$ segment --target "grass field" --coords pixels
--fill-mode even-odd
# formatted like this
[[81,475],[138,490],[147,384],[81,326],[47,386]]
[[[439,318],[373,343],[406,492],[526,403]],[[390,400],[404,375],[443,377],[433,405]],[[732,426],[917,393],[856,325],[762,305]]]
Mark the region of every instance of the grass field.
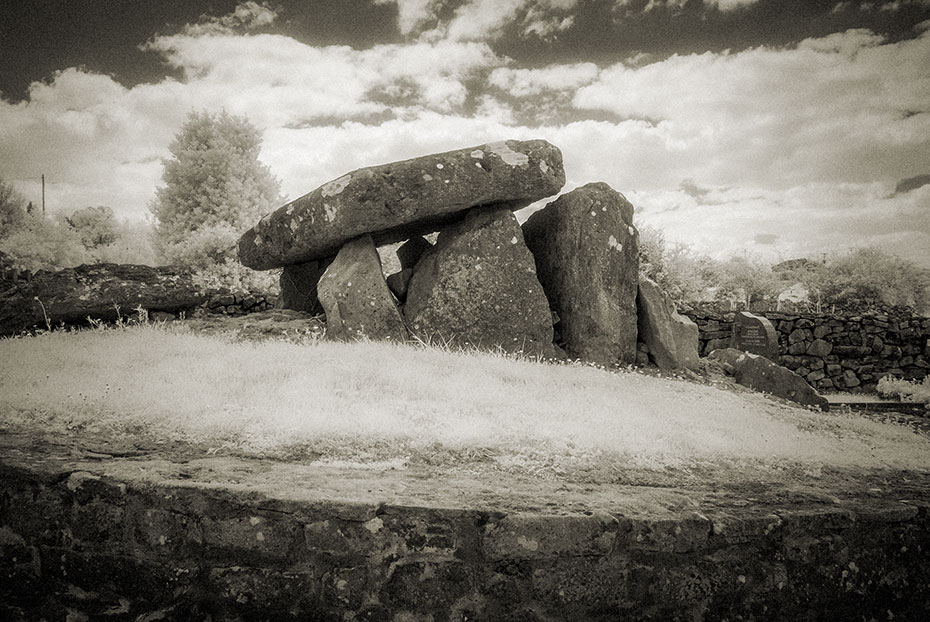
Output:
[[156,443],[189,442],[216,451],[279,458],[349,463],[371,461],[401,464],[418,461],[469,464],[477,461],[496,468],[555,473],[584,472],[604,481],[623,469],[690,470],[714,465],[772,473],[790,467],[814,473],[826,466],[930,470],[930,440],[905,427],[886,425],[850,414],[822,413],[791,407],[756,394],[682,380],[577,365],[536,363],[497,356],[382,343],[249,343],[192,333],[182,328],[149,325],[117,329],[51,333],[0,341],[0,425],[82,438],[145,438]]

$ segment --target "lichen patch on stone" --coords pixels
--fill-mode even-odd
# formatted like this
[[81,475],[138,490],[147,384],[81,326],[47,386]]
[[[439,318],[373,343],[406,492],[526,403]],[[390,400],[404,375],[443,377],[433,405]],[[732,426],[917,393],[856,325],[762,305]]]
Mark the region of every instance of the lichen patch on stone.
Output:
[[539,543],[535,540],[529,539],[522,535],[517,538],[518,545],[527,550],[532,551],[537,551],[539,548]]
[[618,251],[618,252],[622,252],[624,246],[612,235],[610,235],[608,241],[608,246]]
[[484,153],[482,150],[478,149],[471,152],[470,155],[473,158],[481,159],[484,157]]
[[324,203],[323,208],[324,206],[325,217],[328,222],[332,222],[335,219],[337,211],[335,207],[331,205]]
[[364,523],[363,525],[365,529],[372,533],[376,533],[381,530],[383,526],[383,522],[381,518],[376,517]]
[[502,161],[511,166],[524,166],[529,164],[529,157],[525,154],[512,150],[506,142],[502,141],[500,142],[492,143],[487,146],[494,154],[501,158]]
[[549,169],[550,168],[545,160],[541,160],[539,164],[539,168],[544,174],[548,173]]
[[331,197],[339,194],[344,190],[351,180],[351,174],[347,174],[324,185],[321,189],[321,193],[323,197]]

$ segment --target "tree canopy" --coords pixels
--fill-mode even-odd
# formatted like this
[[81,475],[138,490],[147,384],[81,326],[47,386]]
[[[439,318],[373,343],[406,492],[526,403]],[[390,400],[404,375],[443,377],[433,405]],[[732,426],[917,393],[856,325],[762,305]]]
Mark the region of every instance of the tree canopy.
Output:
[[235,249],[239,236],[280,202],[280,184],[268,167],[259,161],[261,133],[244,117],[195,111],[190,114],[170,146],[171,157],[163,161],[163,186],[158,189],[150,208],[156,219],[156,240],[166,261],[190,266],[199,271],[215,269],[225,264],[227,273],[237,263]]

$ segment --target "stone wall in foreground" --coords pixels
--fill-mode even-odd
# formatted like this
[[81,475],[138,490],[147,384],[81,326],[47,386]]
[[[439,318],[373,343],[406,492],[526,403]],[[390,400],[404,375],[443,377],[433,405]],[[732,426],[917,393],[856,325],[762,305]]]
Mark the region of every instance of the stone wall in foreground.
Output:
[[930,505],[925,501],[879,501],[778,508],[749,507],[683,512],[676,518],[654,519],[614,514],[553,515],[327,502],[289,501],[219,488],[121,482],[80,470],[43,471],[0,463],[0,620],[407,620],[411,621],[506,620],[713,620],[776,621],[930,619]]
[[[780,312],[755,311],[754,313],[768,318],[776,328],[779,344],[779,363],[801,375],[816,389],[829,391],[874,392],[879,379],[886,375],[913,380],[923,380],[930,372],[930,318],[900,312],[870,315],[836,314],[792,314]],[[735,313],[712,310],[691,309],[682,312],[699,326],[700,352],[704,357],[714,349],[729,347]]]

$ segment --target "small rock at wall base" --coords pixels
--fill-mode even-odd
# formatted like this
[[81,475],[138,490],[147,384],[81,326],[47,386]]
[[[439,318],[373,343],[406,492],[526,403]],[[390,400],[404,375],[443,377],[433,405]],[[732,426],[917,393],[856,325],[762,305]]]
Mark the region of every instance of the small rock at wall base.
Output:
[[404,313],[410,330],[421,339],[489,350],[502,349],[508,352],[520,352],[533,356],[552,356],[554,351],[552,322],[549,304],[536,276],[533,258],[526,246],[517,219],[508,208],[490,206],[472,210],[460,221],[441,232],[436,244],[418,261],[409,285]]
[[327,325],[326,338],[345,341],[365,339],[378,340],[405,341],[407,334],[403,320],[382,274],[380,260],[371,236],[365,235],[344,245],[320,279],[317,289],[320,302],[325,310]]

